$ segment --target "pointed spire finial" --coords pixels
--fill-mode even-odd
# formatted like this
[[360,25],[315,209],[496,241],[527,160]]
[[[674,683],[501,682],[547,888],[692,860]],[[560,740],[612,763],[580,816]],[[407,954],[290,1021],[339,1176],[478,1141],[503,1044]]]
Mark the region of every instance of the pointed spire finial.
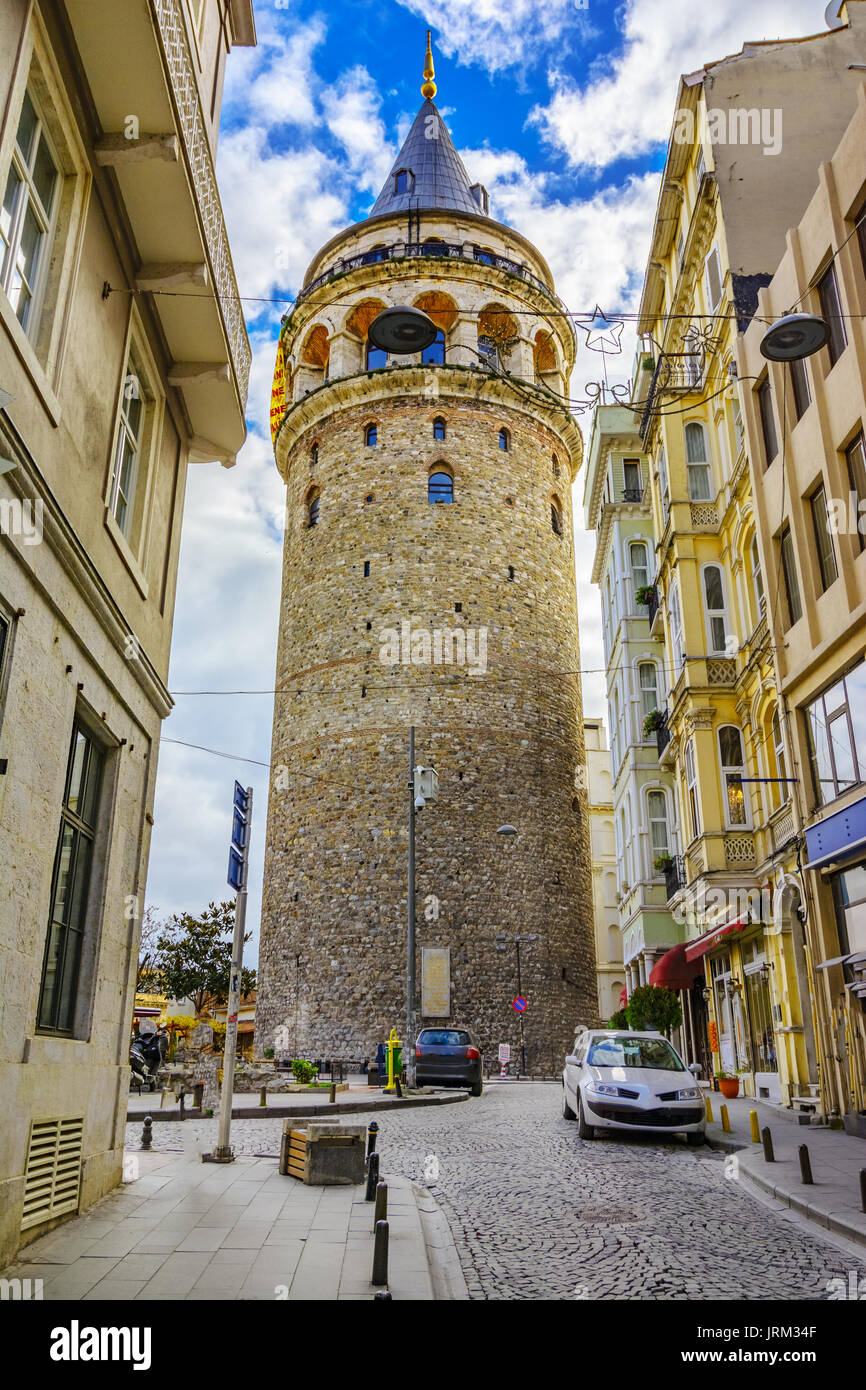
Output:
[[421,94],[427,99],[433,99],[437,92],[437,86],[433,79],[435,75],[431,43],[431,32],[428,28],[427,35],[427,46],[423,76],[425,80],[421,87]]

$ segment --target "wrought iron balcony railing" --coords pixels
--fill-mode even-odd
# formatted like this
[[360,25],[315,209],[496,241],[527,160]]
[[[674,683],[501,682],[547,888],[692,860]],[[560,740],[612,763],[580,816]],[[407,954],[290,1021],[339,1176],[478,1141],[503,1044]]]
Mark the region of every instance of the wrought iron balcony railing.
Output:
[[649,389],[640,426],[641,439],[645,441],[658,410],[662,396],[666,393],[687,393],[701,391],[705,367],[704,351],[677,353],[660,353]]
[[649,601],[647,606],[649,623],[651,628],[659,608],[659,600],[657,587],[653,586],[652,590],[649,597]]
[[633,489],[625,488],[622,493],[622,498],[625,503],[642,503],[644,493],[642,489]]
[[674,856],[666,866],[664,872],[667,898],[670,902],[680,890],[686,886],[684,863],[681,856]]
[[656,736],[658,755],[660,759],[671,740],[672,735],[668,724],[667,715],[665,715],[663,723],[656,729]]

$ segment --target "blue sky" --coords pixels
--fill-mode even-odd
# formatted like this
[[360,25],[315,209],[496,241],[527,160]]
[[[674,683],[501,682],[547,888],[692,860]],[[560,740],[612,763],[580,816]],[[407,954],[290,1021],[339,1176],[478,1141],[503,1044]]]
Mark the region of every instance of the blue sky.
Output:
[[[229,57],[217,170],[236,270],[254,353],[248,408],[249,438],[233,470],[194,464],[188,480],[170,680],[177,701],[161,745],[147,900],[163,912],[191,911],[230,894],[225,882],[234,777],[253,786],[255,797],[248,922],[257,939],[267,794],[272,705],[271,695],[196,695],[188,691],[271,691],[274,683],[284,492],[273,462],[267,424],[277,328],[316,250],[343,227],[362,218],[371,207],[419,105],[426,31],[432,27],[439,106],[472,178],[489,187],[492,215],[529,236],[546,257],[569,309],[635,310],[680,75],[756,41],[822,31],[824,0],[719,0],[712,6],[689,0],[587,0],[386,0],[333,0],[327,5],[255,2],[258,48],[235,50]],[[581,529],[582,477],[575,488],[577,579],[586,714],[605,714],[599,598],[588,581],[593,545]],[[572,383],[572,396],[600,375],[598,355],[582,351]],[[611,380],[628,378],[634,343],[626,330],[623,356],[608,363]],[[167,740],[204,745],[251,761],[223,759]]]

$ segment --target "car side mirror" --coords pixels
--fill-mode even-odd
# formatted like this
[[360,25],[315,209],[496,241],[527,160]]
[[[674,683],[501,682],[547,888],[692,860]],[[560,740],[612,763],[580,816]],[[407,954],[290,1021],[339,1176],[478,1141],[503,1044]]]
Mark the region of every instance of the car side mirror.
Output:
[[565,1060],[566,1064],[571,1064],[576,1065],[578,1061],[576,1055],[570,1053]]
[[700,1063],[691,1063],[688,1068],[691,1073],[697,1077],[700,1077],[703,1069]]

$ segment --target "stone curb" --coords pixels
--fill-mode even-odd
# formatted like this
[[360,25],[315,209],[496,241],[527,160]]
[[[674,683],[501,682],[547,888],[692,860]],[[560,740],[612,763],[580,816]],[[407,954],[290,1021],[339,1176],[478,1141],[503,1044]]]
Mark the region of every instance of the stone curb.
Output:
[[[391,1110],[458,1103],[469,1099],[469,1093],[458,1092],[454,1094],[418,1097],[405,1097],[395,1100],[371,1097],[364,1101],[334,1104],[326,1103],[304,1106],[241,1106],[232,1108],[232,1119],[254,1119],[289,1118],[306,1119],[323,1116],[337,1117],[344,1114],[364,1113],[371,1110]],[[149,1114],[153,1122],[180,1122],[179,1110],[161,1111],[156,1107],[150,1112],[141,1111],[127,1112],[126,1124],[143,1123],[145,1114]],[[187,1108],[184,1115],[184,1120],[195,1120],[218,1117],[208,1117],[199,1108]]]
[[413,1183],[412,1187],[420,1217],[433,1290],[433,1298],[437,1301],[469,1301],[469,1294],[464,1275],[448,1220],[429,1190]]
[[[740,1179],[747,1188],[750,1183],[774,1199],[781,1206],[789,1208],[816,1225],[858,1244],[866,1246],[866,1232],[861,1225],[854,1224],[836,1212],[828,1212],[796,1195],[762,1172],[744,1164],[740,1169]],[[748,1151],[760,1157],[760,1147],[733,1135],[707,1135],[707,1143],[710,1148],[729,1153]]]

